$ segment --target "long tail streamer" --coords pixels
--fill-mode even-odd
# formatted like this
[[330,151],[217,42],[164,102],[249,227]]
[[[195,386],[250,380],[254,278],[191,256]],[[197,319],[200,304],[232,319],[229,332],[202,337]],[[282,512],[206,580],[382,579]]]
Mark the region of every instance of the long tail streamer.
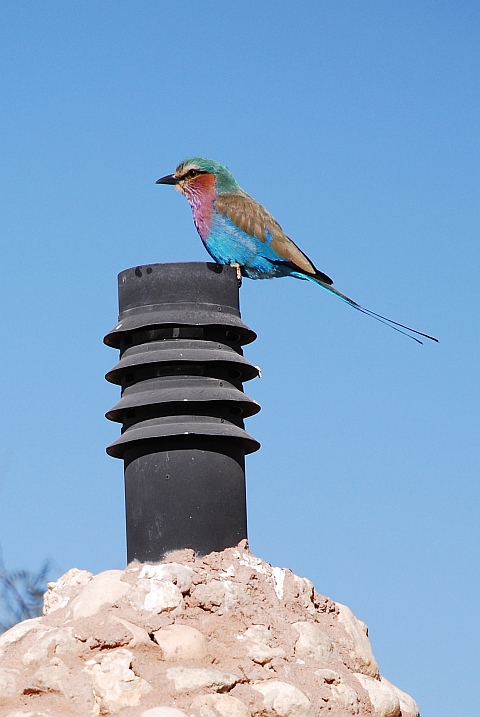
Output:
[[[364,307],[340,292],[329,285],[317,279],[316,282],[323,288],[339,297],[353,308],[368,316],[369,316],[386,325],[392,329],[404,335],[420,344],[424,344],[422,341],[409,333],[407,331],[436,342],[440,340],[425,333],[421,332],[376,313]],[[405,331],[400,330],[405,328]]]

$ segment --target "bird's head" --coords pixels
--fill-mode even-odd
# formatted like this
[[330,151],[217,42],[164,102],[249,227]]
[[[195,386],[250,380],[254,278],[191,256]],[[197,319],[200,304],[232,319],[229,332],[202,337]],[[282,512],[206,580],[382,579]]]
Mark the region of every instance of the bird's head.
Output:
[[231,193],[238,191],[239,187],[230,171],[223,165],[213,160],[196,157],[185,160],[178,165],[174,174],[165,176],[157,180],[156,184],[169,184],[174,185],[176,190],[185,195],[189,200],[196,196],[205,194],[214,196],[218,194]]

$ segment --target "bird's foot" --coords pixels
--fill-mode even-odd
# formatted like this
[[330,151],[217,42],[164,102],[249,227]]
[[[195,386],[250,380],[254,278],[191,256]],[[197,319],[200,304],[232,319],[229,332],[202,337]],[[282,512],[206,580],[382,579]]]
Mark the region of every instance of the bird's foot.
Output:
[[241,267],[238,263],[234,263],[230,265],[235,268],[236,268],[237,278],[240,286],[242,282],[242,278]]

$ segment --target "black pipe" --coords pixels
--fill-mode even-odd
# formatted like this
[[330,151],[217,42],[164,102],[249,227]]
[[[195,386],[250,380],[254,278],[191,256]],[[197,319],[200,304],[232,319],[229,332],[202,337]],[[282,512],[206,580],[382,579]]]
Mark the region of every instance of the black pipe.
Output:
[[261,407],[243,393],[243,382],[256,377],[260,371],[243,357],[242,346],[255,340],[256,334],[241,321],[239,306],[239,285],[235,268],[211,263],[177,263],[142,266],[122,271],[118,276],[119,318],[117,326],[105,336],[104,343],[120,350],[120,360],[106,376],[107,380],[122,387],[122,398],[106,415],[108,419],[122,423],[122,435],[106,449],[108,454],[124,460],[128,561],[156,562],[170,551],[188,547],[200,555],[233,546],[247,536],[244,456],[259,449],[259,443],[244,430],[243,419],[258,412]]

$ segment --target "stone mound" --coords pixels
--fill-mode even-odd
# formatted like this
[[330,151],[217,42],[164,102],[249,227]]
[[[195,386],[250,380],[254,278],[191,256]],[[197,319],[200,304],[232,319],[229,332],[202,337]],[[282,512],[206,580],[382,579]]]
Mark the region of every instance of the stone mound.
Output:
[[239,546],[198,558],[190,549],[172,553],[159,565],[132,563],[124,570],[109,570],[96,575],[74,568],[50,585],[45,597],[43,617],[26,620],[0,636],[0,715],[6,717],[85,717],[114,714],[123,717],[345,717],[352,715],[384,717],[419,717],[415,700],[381,677],[369,643],[367,628],[347,607],[318,594],[309,580],[295,575],[290,570],[273,567],[251,554],[245,540]]

